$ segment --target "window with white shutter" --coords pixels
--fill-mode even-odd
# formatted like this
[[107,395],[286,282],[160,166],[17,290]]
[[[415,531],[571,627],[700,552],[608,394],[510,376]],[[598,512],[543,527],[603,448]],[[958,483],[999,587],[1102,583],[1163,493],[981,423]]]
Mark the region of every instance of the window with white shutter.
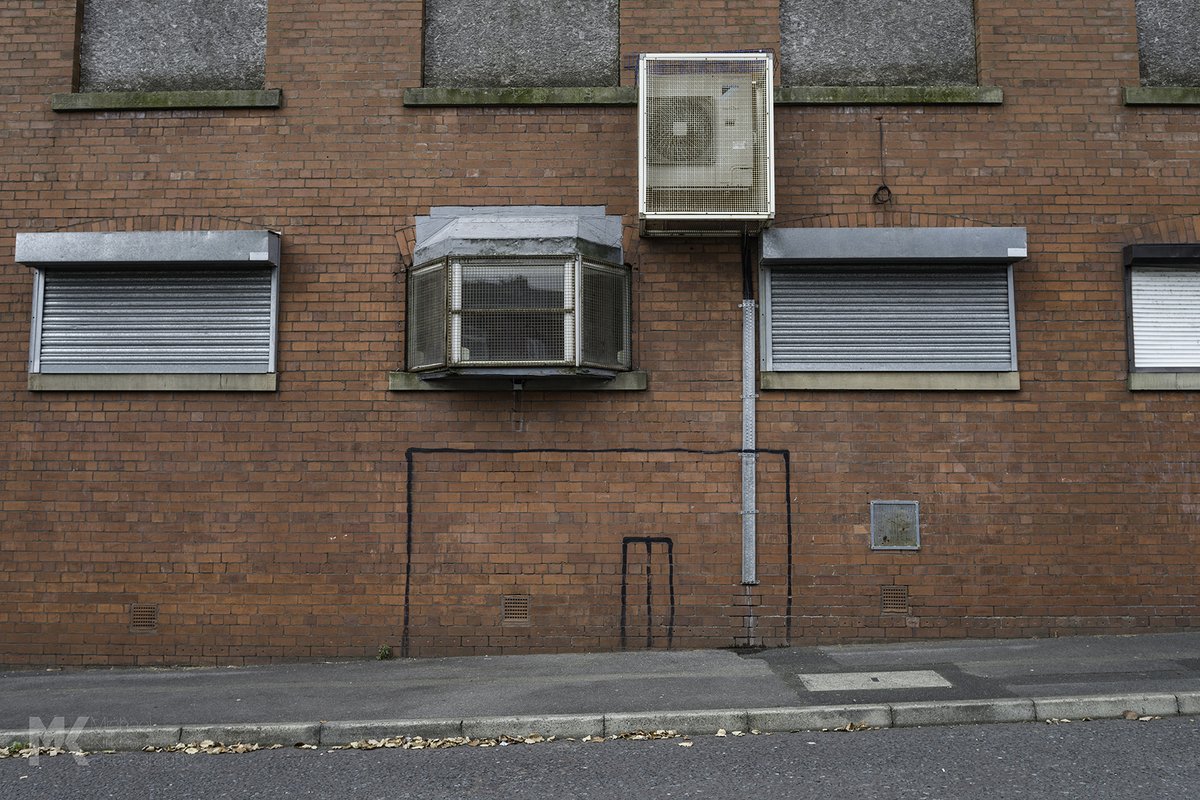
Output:
[[1127,304],[1129,331],[1130,389],[1200,389],[1200,244],[1166,244],[1162,245],[1136,245],[1125,248],[1125,262],[1127,269]]

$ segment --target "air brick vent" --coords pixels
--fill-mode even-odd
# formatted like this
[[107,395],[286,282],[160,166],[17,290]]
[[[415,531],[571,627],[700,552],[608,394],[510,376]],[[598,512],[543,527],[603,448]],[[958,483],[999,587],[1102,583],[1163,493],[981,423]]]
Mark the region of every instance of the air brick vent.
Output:
[[909,591],[907,586],[890,585],[881,587],[881,612],[887,614],[908,614],[910,609],[909,600]]
[[530,595],[507,595],[502,597],[501,612],[501,619],[503,624],[512,625],[528,625],[530,621]]
[[157,631],[158,614],[159,608],[157,604],[140,604],[136,603],[130,605],[130,630],[139,633]]

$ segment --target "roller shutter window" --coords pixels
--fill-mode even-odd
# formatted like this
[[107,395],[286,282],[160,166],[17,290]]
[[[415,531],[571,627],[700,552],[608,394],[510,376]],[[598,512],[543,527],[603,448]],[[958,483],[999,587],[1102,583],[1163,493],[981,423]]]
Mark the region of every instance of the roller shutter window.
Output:
[[1130,270],[1130,300],[1133,366],[1135,370],[1156,371],[1200,371],[1200,264],[1189,267],[1170,267],[1132,266]]
[[277,271],[274,267],[229,269],[194,267],[90,267],[83,268],[51,267],[38,270],[35,285],[36,307],[31,371],[45,373],[274,373]]
[[767,369],[772,371],[885,372],[1005,372],[1017,370],[1011,265],[936,266],[835,266],[772,269],[766,272]]

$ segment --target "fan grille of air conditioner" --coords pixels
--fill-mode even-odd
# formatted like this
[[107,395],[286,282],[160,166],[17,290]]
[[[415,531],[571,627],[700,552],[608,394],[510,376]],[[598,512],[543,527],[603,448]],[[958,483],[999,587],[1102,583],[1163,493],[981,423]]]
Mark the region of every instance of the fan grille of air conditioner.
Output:
[[652,165],[680,165],[711,166],[715,163],[714,150],[714,138],[715,104],[712,97],[702,96],[677,96],[673,97],[653,97],[648,99],[647,141],[648,163]]

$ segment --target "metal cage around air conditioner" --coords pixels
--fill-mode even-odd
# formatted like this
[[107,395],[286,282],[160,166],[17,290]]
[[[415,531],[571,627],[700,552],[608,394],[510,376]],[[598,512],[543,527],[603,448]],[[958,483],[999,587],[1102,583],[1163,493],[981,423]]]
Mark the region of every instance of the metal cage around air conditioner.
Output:
[[408,278],[407,369],[432,376],[452,374],[503,378],[592,375],[606,378],[631,368],[630,274],[627,268],[591,260],[576,254],[560,256],[531,256],[446,257],[415,267]]
[[639,211],[641,232],[645,235],[751,233],[769,225],[774,215],[772,56],[766,53],[707,54],[644,54],[639,61]]

